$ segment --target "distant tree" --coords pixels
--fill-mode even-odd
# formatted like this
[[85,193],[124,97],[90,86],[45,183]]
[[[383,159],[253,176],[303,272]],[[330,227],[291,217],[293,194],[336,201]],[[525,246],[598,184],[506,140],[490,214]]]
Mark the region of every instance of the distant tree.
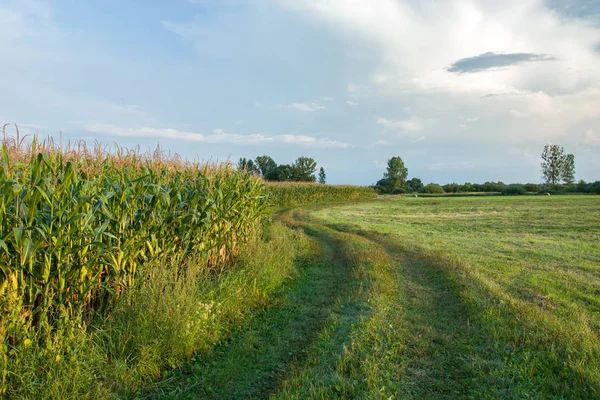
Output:
[[386,178],[382,178],[374,185],[374,189],[380,194],[382,194],[391,193],[392,189],[391,188],[391,184],[390,180]]
[[325,184],[326,182],[326,176],[325,171],[323,167],[322,166],[319,170],[318,182],[321,184]]
[[450,183],[445,185],[444,184],[443,188],[446,193],[458,193],[460,190],[460,185],[459,185],[456,183]]
[[459,191],[462,192],[473,192],[475,191],[472,184],[469,182],[467,182],[462,185],[459,186]]
[[564,183],[570,185],[575,182],[575,162],[573,154],[567,154],[564,158],[563,164],[562,166],[561,177]]
[[424,187],[425,193],[444,193],[444,189],[438,184],[432,183],[429,184]]
[[316,178],[314,174],[316,170],[317,164],[314,159],[307,157],[299,157],[292,165],[292,180],[297,181],[302,181],[315,182]]
[[577,191],[582,193],[586,192],[587,185],[585,181],[584,180],[580,180],[577,184]]
[[542,173],[546,183],[555,186],[561,179],[563,171],[563,168],[565,161],[564,151],[562,147],[554,144],[546,144],[541,156],[543,161],[541,165]]
[[413,178],[411,179],[406,181],[406,184],[411,190],[415,192],[419,192],[423,190],[424,186],[423,182],[418,178]]
[[240,170],[244,170],[250,173],[255,174],[260,174],[259,168],[256,165],[253,161],[254,160],[244,158],[240,158],[239,162],[238,163],[238,169]]
[[481,185],[481,191],[486,192],[501,192],[507,187],[504,183],[500,181],[496,182],[490,182],[488,181]]
[[505,195],[521,195],[526,194],[527,191],[523,185],[519,184],[510,184],[504,188],[501,193]]
[[276,162],[268,155],[264,155],[256,157],[255,163],[260,171],[260,173],[264,178],[268,180],[267,176],[272,176],[273,172],[276,170],[277,166]]
[[524,189],[528,192],[536,193],[540,191],[541,190],[541,186],[537,184],[529,183],[524,185]]
[[293,170],[292,166],[286,164],[282,164],[277,166],[274,170],[270,171],[266,177],[265,175],[265,179],[271,181],[288,181],[293,180]]
[[392,191],[401,188],[405,183],[408,173],[407,169],[404,164],[403,160],[399,157],[393,157],[387,161],[387,171],[383,177],[389,179],[391,186]]

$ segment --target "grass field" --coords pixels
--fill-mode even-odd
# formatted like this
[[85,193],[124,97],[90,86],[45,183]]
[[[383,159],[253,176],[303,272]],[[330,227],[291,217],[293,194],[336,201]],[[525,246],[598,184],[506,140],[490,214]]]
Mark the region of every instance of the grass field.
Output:
[[595,196],[549,197],[422,198],[384,197],[376,201],[333,206],[317,206],[286,211],[277,217],[285,223],[308,234],[320,248],[318,256],[297,266],[298,272],[267,309],[207,359],[201,360],[174,375],[147,396],[155,398],[338,398],[583,399],[600,398],[600,198]]

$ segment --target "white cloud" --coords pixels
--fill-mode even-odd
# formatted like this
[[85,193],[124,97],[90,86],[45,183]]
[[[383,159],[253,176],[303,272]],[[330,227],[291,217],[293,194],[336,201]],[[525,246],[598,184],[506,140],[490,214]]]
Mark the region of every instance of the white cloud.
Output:
[[[279,0],[291,9],[316,19],[331,29],[345,34],[352,52],[369,53],[361,67],[371,68],[367,74],[374,85],[369,96],[380,101],[394,99],[408,103],[415,113],[427,114],[445,128],[443,132],[433,132],[433,136],[451,136],[455,140],[470,140],[478,133],[482,140],[507,143],[526,140],[567,139],[572,131],[586,125],[600,131],[600,54],[593,50],[600,41],[600,26],[582,18],[562,18],[560,14],[547,8],[543,0],[505,0],[501,2],[460,0],[425,0],[417,2],[405,0],[349,1],[345,0]],[[481,56],[493,53],[504,61],[514,58],[535,58],[535,62],[508,64],[499,68],[474,68],[464,73],[453,72],[448,69],[458,61],[483,62],[490,58]],[[350,101],[357,101],[366,84],[347,83],[346,91]],[[419,130],[424,126],[415,121],[404,126],[401,121],[387,121],[388,129]],[[478,115],[479,120],[455,121],[456,113]],[[485,120],[485,131],[470,129],[476,122]]]
[[282,105],[279,107],[287,108],[299,111],[309,112],[313,112],[326,109],[325,107],[316,103],[306,104],[308,103],[292,103],[287,105]]
[[80,123],[81,129],[90,133],[101,134],[124,137],[132,137],[166,139],[173,139],[193,142],[217,144],[221,143],[226,144],[243,144],[250,145],[272,143],[283,145],[289,145],[320,148],[336,148],[343,149],[351,147],[348,143],[332,140],[328,138],[319,138],[311,136],[286,134],[272,135],[267,135],[262,133],[252,134],[240,134],[228,133],[220,128],[215,129],[211,134],[206,134],[183,131],[171,128],[155,128],[143,127],[135,128],[119,126],[111,124],[93,123]]
[[358,106],[359,104],[358,102],[350,100],[347,100],[346,103],[351,106],[354,107]]
[[412,118],[398,121],[390,120],[380,117],[376,119],[377,124],[381,125],[385,128],[389,130],[398,130],[410,132],[418,132],[424,130],[425,125],[422,119],[416,118]]

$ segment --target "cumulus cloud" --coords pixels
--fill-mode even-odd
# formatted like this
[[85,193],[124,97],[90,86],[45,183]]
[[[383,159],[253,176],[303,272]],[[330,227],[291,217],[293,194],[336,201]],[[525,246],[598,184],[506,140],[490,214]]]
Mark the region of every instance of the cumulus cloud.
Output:
[[[437,130],[426,129],[428,138],[452,138],[455,142],[470,141],[476,136],[481,141],[510,144],[516,141],[550,139],[568,139],[571,131],[585,124],[600,130],[600,57],[594,49],[600,41],[600,27],[578,13],[577,18],[558,12],[541,0],[470,1],[452,0],[441,2],[434,0],[412,1],[404,0],[353,1],[339,0],[279,0],[291,9],[323,23],[331,29],[345,34],[354,52],[366,52],[364,68],[370,68],[369,75],[374,92],[368,97],[383,101],[395,100],[411,107],[412,113],[418,113],[436,121]],[[388,117],[376,120],[387,129],[417,131],[424,128],[422,123],[404,120],[388,112]],[[474,121],[456,121],[456,114],[479,114],[483,132],[472,129]],[[362,82],[347,84],[347,95],[357,96],[366,86]]]
[[193,142],[217,144],[235,144],[256,145],[260,144],[273,143],[281,145],[286,145],[321,148],[337,148],[342,149],[350,147],[348,143],[332,140],[328,138],[319,138],[311,136],[286,134],[272,135],[267,135],[262,133],[250,134],[242,134],[228,133],[220,128],[214,130],[209,134],[183,131],[171,128],[162,128],[140,127],[133,128],[101,123],[80,123],[81,130],[91,133],[125,137],[136,137],[180,140]]

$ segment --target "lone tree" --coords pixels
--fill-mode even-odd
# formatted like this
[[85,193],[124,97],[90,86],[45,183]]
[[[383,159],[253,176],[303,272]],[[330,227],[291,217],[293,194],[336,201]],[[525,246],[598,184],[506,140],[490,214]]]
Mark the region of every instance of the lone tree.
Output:
[[573,183],[575,179],[574,175],[575,171],[574,156],[570,154],[565,155],[563,147],[553,144],[546,144],[541,156],[543,161],[541,165],[542,169],[542,173],[546,183],[550,184],[554,186],[562,180],[566,183]]
[[293,181],[303,181],[314,182],[317,180],[313,174],[315,173],[317,164],[312,158],[306,157],[299,157],[292,165]]
[[325,184],[326,182],[326,176],[325,171],[323,167],[320,167],[319,172],[318,178],[318,182],[321,184]]
[[573,184],[575,181],[575,163],[573,154],[567,154],[564,160],[562,171],[562,179],[565,184]]
[[391,190],[399,189],[404,186],[408,173],[407,169],[404,164],[403,160],[399,157],[393,157],[388,160],[387,167],[387,171],[384,175],[384,178],[389,180]]

